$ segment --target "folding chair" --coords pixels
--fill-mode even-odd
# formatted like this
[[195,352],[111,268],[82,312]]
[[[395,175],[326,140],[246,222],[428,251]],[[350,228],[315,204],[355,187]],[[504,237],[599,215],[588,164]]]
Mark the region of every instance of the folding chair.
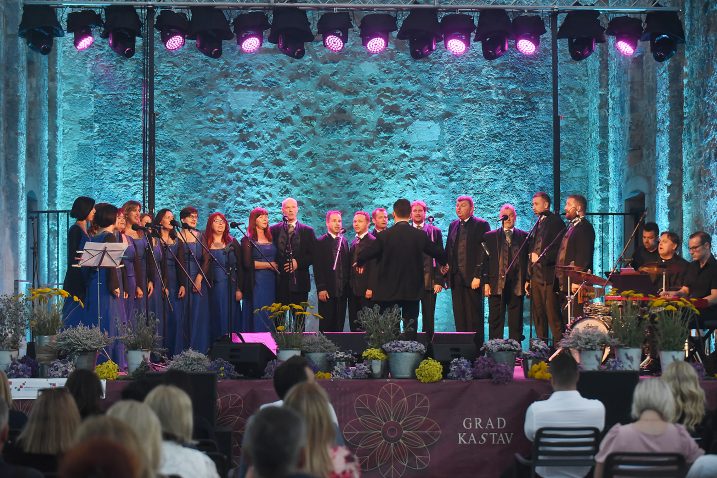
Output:
[[536,478],[536,467],[594,467],[594,457],[599,448],[600,431],[594,427],[545,427],[537,430],[534,440],[531,458],[527,459],[516,453],[515,458],[520,464],[531,467],[531,476]]
[[633,477],[668,478],[684,478],[688,470],[684,457],[677,453],[626,453],[613,453],[607,456],[603,474],[604,478]]

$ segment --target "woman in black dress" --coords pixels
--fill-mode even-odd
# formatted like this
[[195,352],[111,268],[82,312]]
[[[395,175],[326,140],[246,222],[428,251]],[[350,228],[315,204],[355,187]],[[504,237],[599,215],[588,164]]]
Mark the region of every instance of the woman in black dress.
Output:
[[90,240],[89,227],[94,218],[95,210],[95,200],[85,196],[79,196],[74,202],[69,215],[77,221],[68,229],[67,244],[68,249],[67,268],[62,288],[71,295],[65,299],[63,307],[63,320],[66,326],[76,326],[82,321],[82,313],[75,310],[80,304],[73,299],[76,297],[84,302],[85,298],[86,284],[81,269],[73,266],[78,263],[78,252],[84,248],[84,243]]

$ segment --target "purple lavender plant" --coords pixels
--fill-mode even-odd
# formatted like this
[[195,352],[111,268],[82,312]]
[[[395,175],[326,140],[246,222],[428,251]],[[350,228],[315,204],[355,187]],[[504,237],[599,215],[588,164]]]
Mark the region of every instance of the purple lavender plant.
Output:
[[450,369],[447,378],[453,380],[468,381],[473,379],[473,369],[471,365],[470,361],[464,358],[454,358],[450,364]]

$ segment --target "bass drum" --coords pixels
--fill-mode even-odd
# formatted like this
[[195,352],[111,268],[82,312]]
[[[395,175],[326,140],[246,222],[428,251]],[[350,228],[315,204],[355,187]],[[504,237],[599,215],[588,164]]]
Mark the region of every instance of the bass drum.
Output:
[[[607,322],[601,318],[593,317],[583,317],[577,319],[569,326],[569,330],[578,330],[582,331],[591,329],[595,329],[605,333],[609,332],[610,328]],[[610,353],[610,347],[605,347],[604,354],[602,360],[603,364],[606,360]],[[580,362],[579,357],[579,353],[573,349],[572,354],[578,363]]]

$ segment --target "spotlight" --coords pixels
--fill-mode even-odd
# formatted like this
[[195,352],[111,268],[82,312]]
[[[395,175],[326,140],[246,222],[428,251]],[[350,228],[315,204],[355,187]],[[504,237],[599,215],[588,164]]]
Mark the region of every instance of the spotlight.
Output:
[[237,44],[244,53],[255,53],[260,49],[263,43],[263,32],[270,27],[266,14],[262,12],[250,12],[237,16],[233,21]]
[[308,20],[307,15],[305,11],[290,7],[275,9],[273,13],[273,19],[269,37],[270,42],[276,44],[281,52],[290,57],[297,59],[302,58],[305,54],[305,48],[304,43],[313,41],[314,35],[311,31]]
[[596,43],[605,43],[606,39],[603,28],[598,19],[600,13],[595,11],[575,11],[567,14],[563,22],[558,31],[557,38],[560,39],[567,38],[569,51],[571,58],[576,61],[580,61],[588,57],[593,53]]
[[370,14],[364,16],[361,21],[360,28],[360,33],[362,40],[362,44],[370,54],[375,54],[380,53],[388,47],[389,33],[397,30],[396,18],[389,14]]
[[445,46],[446,49],[456,56],[462,55],[467,52],[470,46],[470,38],[472,33],[475,29],[475,25],[471,16],[463,14],[450,14],[443,17],[440,24]]
[[512,24],[512,30],[516,48],[519,52],[525,55],[532,55],[536,53],[540,43],[540,36],[546,33],[544,22],[540,16],[518,16],[513,19]]
[[326,48],[333,52],[338,52],[342,51],[348,39],[348,30],[353,26],[348,12],[340,12],[338,13],[325,13],[319,19],[317,27],[318,33],[322,35],[323,39],[323,43]]
[[192,16],[189,25],[189,30],[188,39],[196,40],[196,46],[199,51],[210,58],[219,58],[222,54],[222,41],[232,39],[234,35],[231,30],[229,23],[222,11],[213,7],[191,7]]
[[109,38],[109,44],[112,50],[126,58],[131,58],[135,53],[136,37],[140,35],[141,27],[141,23],[138,15],[135,9],[130,6],[118,6],[109,6],[105,8],[105,22],[104,29],[101,35],[102,38]]
[[647,14],[645,31],[642,37],[643,41],[649,40],[652,54],[654,59],[659,62],[664,62],[673,56],[676,52],[678,43],[684,43],[685,37],[682,24],[676,12],[655,12]]
[[156,20],[155,27],[160,32],[161,40],[167,50],[174,51],[182,48],[185,44],[187,35],[189,31],[189,22],[186,14],[172,11],[173,10],[162,10]]
[[409,41],[409,47],[412,58],[417,59],[421,59],[429,56],[436,49],[436,42],[442,38],[440,32],[436,10],[427,9],[425,10],[415,10],[411,11],[402,24],[397,36],[398,39]]
[[606,32],[607,35],[615,37],[615,47],[623,56],[632,56],[637,49],[638,42],[642,34],[642,21],[637,18],[633,18],[626,16],[613,18],[609,23]]
[[67,21],[67,31],[74,34],[74,46],[79,51],[87,50],[94,42],[94,36],[92,32],[92,28],[102,26],[103,22],[99,14],[92,10],[84,10],[68,14]]
[[36,51],[44,55],[48,55],[52,49],[54,38],[64,36],[64,32],[57,19],[54,10],[48,6],[33,6],[27,5],[23,7],[23,12],[21,21],[18,31],[19,36],[25,38],[28,46],[34,51]]
[[504,55],[508,48],[508,40],[511,36],[512,28],[510,18],[505,10],[484,10],[480,12],[476,31],[475,40],[482,42],[482,51],[483,55],[486,60],[494,60]]

